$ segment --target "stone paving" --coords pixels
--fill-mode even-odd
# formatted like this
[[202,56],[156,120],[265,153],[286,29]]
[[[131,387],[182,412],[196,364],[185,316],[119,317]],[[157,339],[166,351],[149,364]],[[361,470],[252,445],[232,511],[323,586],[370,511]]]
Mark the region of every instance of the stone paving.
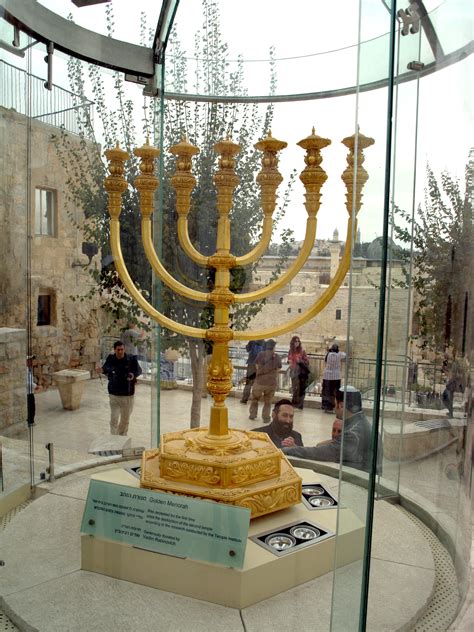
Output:
[[[90,445],[109,436],[109,407],[105,380],[94,379],[88,382],[80,408],[74,411],[67,411],[62,408],[58,392],[53,389],[38,395],[36,399],[37,409],[36,424],[33,430],[34,448],[35,480],[45,471],[48,457],[45,445],[50,442],[54,443],[56,472],[76,466],[89,467],[110,461],[112,457],[99,457],[88,453]],[[142,383],[138,385],[129,433],[133,446],[149,447],[153,444],[150,418],[155,418],[158,405],[161,411],[161,432],[169,432],[181,428],[189,427],[189,414],[191,402],[191,392],[183,390],[163,390],[158,393],[150,383]],[[401,483],[410,486],[415,481],[418,490],[442,511],[454,512],[455,519],[457,483],[445,477],[445,469],[455,458],[454,447],[431,459],[402,465]],[[3,472],[6,491],[30,480],[28,434],[26,430],[21,438],[2,438],[3,448]],[[306,445],[311,445],[330,436],[332,417],[313,407],[308,407],[295,415],[295,429],[302,433]],[[228,397],[228,403],[231,425],[249,429],[261,424],[261,420],[249,421],[248,416],[248,407],[241,404],[238,398]],[[471,593],[464,605],[461,616],[451,630],[461,631],[471,629],[474,622],[474,606]],[[202,400],[202,424],[206,425],[212,400],[208,397]],[[395,480],[397,473],[397,464],[388,462],[385,474]]]

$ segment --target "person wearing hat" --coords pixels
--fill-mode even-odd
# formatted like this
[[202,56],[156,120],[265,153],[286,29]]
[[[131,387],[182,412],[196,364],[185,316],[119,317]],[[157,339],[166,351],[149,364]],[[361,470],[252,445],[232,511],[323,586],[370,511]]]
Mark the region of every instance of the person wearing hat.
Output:
[[360,391],[348,385],[336,391],[336,404],[335,413],[337,418],[343,421],[343,435],[335,436],[328,442],[312,447],[296,447],[282,448],[285,455],[320,461],[341,462],[341,451],[342,453],[342,465],[369,472],[371,460],[371,440],[372,428],[362,410],[362,399]]

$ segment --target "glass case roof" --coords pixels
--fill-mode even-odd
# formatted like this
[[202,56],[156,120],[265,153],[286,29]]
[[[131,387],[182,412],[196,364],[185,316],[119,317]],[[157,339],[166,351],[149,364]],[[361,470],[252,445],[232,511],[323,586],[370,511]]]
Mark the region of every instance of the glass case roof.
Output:
[[[145,82],[154,75],[168,40],[166,63],[173,64],[185,59],[188,75],[187,80],[178,86],[165,82],[164,89],[172,96],[230,99],[287,100],[327,97],[354,92],[357,83],[364,89],[379,88],[387,79],[390,20],[390,0],[380,0],[361,4],[365,19],[359,21],[360,4],[352,0],[333,0],[329,3],[277,0],[202,1],[194,0],[165,0],[161,2],[119,0],[99,1],[91,6],[77,7],[72,0],[0,0],[0,46],[8,51],[12,44],[12,24],[44,43],[53,42],[56,49],[106,67],[120,70]],[[404,39],[399,58],[401,81],[410,80],[419,74],[405,69],[412,61],[423,65],[421,75],[462,59],[472,52],[472,21],[466,20],[468,0],[406,0],[406,9],[398,9],[399,37]],[[243,69],[246,79],[245,90],[237,87],[234,94],[221,95],[217,86],[205,86],[195,79],[210,62],[204,43],[207,39],[209,45],[221,46],[227,72],[237,74]],[[206,11],[218,11],[221,40],[204,29]],[[407,14],[416,9],[421,16],[421,27],[417,34],[411,34]],[[374,61],[364,65],[363,76],[357,77],[357,54]],[[278,78],[276,83],[269,81],[272,74]],[[403,26],[409,33],[405,38],[402,34]]]

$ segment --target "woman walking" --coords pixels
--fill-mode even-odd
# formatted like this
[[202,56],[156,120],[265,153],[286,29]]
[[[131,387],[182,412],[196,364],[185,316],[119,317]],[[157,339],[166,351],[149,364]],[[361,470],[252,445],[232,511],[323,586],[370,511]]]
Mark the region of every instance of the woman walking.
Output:
[[341,362],[346,359],[346,354],[344,352],[340,352],[337,344],[333,344],[327,353],[325,359],[325,366],[323,374],[322,391],[322,409],[327,413],[333,413],[335,408],[335,397],[336,391],[341,387]]
[[292,386],[291,388],[292,394],[292,403],[295,408],[302,410],[304,405],[304,401],[308,378],[310,372],[308,356],[303,348],[299,336],[293,336],[290,342],[290,346],[288,354],[288,361],[290,365],[290,374]]

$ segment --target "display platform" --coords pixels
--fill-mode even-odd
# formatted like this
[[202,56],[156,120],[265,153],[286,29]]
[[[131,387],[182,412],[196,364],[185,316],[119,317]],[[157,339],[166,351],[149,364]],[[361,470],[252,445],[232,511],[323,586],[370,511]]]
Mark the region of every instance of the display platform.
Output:
[[[337,544],[338,565],[348,564],[362,557],[364,542],[364,528],[360,520],[348,509],[342,506],[318,508],[301,503],[272,514],[252,520],[250,524],[243,567],[240,569],[157,553],[92,535],[81,535],[81,569],[234,608],[244,608],[325,574],[333,569],[336,541],[335,535],[338,510],[339,518]],[[139,480],[124,468],[96,474],[93,479],[129,487],[133,490],[140,488]],[[290,545],[288,550],[284,550],[298,525],[320,532],[321,536],[312,543],[306,542],[304,536],[309,533],[296,530],[296,546]],[[318,475],[311,471],[300,469],[298,473],[306,485],[319,484]],[[284,549],[273,549],[266,542],[269,533],[278,536],[276,544]]]

